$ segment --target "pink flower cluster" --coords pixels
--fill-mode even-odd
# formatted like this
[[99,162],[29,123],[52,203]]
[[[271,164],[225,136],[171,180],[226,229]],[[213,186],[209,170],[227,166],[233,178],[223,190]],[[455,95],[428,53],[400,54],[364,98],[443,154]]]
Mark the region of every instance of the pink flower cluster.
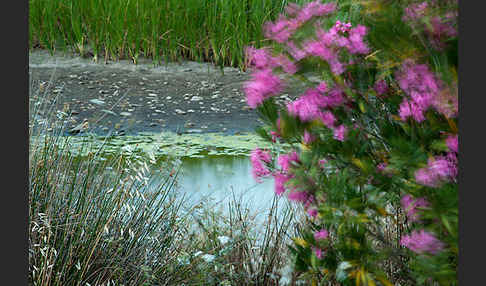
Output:
[[399,108],[399,115],[404,122],[408,117],[412,117],[418,122],[425,121],[424,112],[431,107],[433,107],[440,112],[448,117],[454,116],[457,112],[457,104],[448,104],[449,101],[454,102],[454,96],[448,92],[444,85],[429,69],[427,65],[423,64],[416,64],[411,60],[405,60],[400,70],[396,74],[396,78],[400,87],[411,99],[405,98]]
[[400,243],[414,252],[420,254],[426,253],[435,254],[439,253],[444,247],[444,243],[437,239],[433,234],[422,229],[422,230],[418,231],[414,231],[409,235],[403,236]]
[[280,93],[283,87],[281,79],[277,75],[273,74],[272,70],[267,68],[268,69],[259,70],[252,74],[252,80],[244,84],[244,91],[246,95],[247,103],[251,108],[255,108],[263,102],[267,98],[271,96]]
[[245,57],[247,61],[249,66],[256,68],[258,70],[262,70],[270,68],[272,69],[278,67],[282,67],[283,71],[290,74],[294,74],[297,70],[296,65],[287,57],[282,54],[276,56],[272,56],[272,55],[266,48],[256,49],[253,47],[246,47],[245,50]]
[[279,76],[273,73],[273,69],[277,67],[281,67],[283,71],[290,74],[294,74],[297,70],[297,66],[286,56],[282,55],[273,56],[266,48],[256,49],[252,47],[247,47],[245,50],[246,58],[248,65],[256,69],[252,74],[252,79],[244,84],[244,90],[248,104],[251,108],[255,108],[259,105],[266,99],[281,92],[283,88],[283,84]]
[[264,177],[270,175],[271,173],[265,165],[265,163],[270,163],[272,159],[270,154],[268,151],[264,151],[259,148],[255,148],[251,153],[250,156],[250,160],[252,164],[252,174],[255,179],[257,182],[261,182],[261,177]]
[[440,50],[445,47],[445,41],[450,38],[456,37],[458,35],[457,26],[457,13],[450,12],[442,17],[436,16],[431,19],[431,28],[427,28],[427,32],[432,45],[435,49]]
[[404,10],[404,14],[402,18],[403,22],[410,22],[419,20],[423,18],[426,14],[426,10],[428,6],[428,3],[429,2],[425,1],[421,3],[415,3],[411,4],[407,7]]
[[[433,16],[433,10],[440,10],[436,1],[429,3],[433,4],[430,7],[428,1],[423,1],[425,2],[411,4],[404,9],[404,14],[402,18],[403,21],[408,22],[414,27],[423,27],[425,33],[428,37],[431,44],[435,49],[440,50],[444,48],[447,39],[458,35],[457,26],[457,18],[458,14],[457,11],[450,11],[441,16],[437,15]],[[430,23],[424,23],[428,15],[430,18]]]
[[339,52],[341,48],[346,48],[350,54],[367,54],[369,49],[363,39],[367,32],[366,27],[361,25],[351,28],[350,24],[344,24],[338,21],[333,27],[326,31],[318,27],[316,31],[317,40],[309,40],[304,43],[304,51],[309,55],[318,57],[328,62],[332,72],[338,75],[344,72],[346,65],[339,60]]
[[327,95],[323,95],[327,90],[327,85],[323,82],[315,88],[310,88],[305,91],[306,92],[296,100],[287,104],[287,109],[291,115],[298,117],[300,120],[305,122],[315,120],[319,120],[327,127],[333,130],[335,139],[343,142],[348,131],[345,125],[335,126],[336,119],[334,115],[331,111],[326,109],[331,109],[343,104],[345,100],[342,90],[336,87],[330,90]]
[[278,195],[282,195],[285,191],[285,185],[293,176],[288,173],[292,164],[297,164],[300,162],[298,154],[294,151],[288,154],[284,154],[280,155],[277,159],[277,163],[281,166],[281,171],[277,171],[273,174],[275,182],[275,193]]
[[289,5],[286,10],[287,14],[292,18],[288,18],[281,14],[276,22],[267,22],[264,26],[264,33],[265,37],[272,39],[279,43],[283,43],[287,41],[299,27],[312,18],[318,16],[323,16],[328,15],[335,11],[336,7],[336,3],[329,3],[323,4],[318,1],[315,1],[308,3],[301,8],[297,4]]
[[434,158],[430,158],[426,167],[420,169],[415,172],[415,181],[420,184],[425,186],[434,187],[438,187],[441,182],[453,179],[457,176],[457,159],[454,154],[450,153],[447,157],[439,156]]
[[404,196],[403,196],[401,200],[401,205],[403,209],[404,209],[409,220],[412,222],[418,221],[420,219],[420,215],[418,212],[420,207],[421,208],[426,208],[430,205],[428,201],[423,197],[422,197],[415,199],[410,195],[408,194]]

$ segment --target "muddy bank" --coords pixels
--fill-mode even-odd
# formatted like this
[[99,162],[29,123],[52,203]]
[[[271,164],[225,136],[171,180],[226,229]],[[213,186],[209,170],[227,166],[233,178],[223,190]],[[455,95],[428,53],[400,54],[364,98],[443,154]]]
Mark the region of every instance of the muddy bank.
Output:
[[[248,108],[242,88],[243,83],[249,79],[249,74],[233,68],[220,69],[210,64],[190,62],[174,63],[158,66],[153,65],[149,60],[142,60],[136,65],[128,61],[101,63],[94,63],[91,59],[59,54],[52,56],[45,51],[36,50],[29,53],[29,74],[31,81],[31,88],[39,88],[52,96],[56,96],[56,112],[63,114],[71,114],[68,124],[69,128],[77,128],[83,131],[88,130],[99,135],[112,134],[136,135],[140,132],[158,132],[197,133],[220,132],[231,134],[253,131],[260,124],[256,112]],[[282,103],[295,96],[285,94],[280,97]],[[39,118],[47,115],[39,114]]]

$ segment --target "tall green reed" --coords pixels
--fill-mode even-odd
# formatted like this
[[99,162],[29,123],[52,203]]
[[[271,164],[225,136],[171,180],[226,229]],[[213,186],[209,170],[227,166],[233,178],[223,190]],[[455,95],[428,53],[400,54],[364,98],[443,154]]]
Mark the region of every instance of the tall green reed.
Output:
[[[68,48],[83,55],[92,55],[95,60],[103,60],[131,59],[135,64],[140,56],[152,58],[155,63],[184,60],[209,61],[221,66],[226,65],[244,68],[244,47],[250,45],[258,47],[265,45],[261,27],[264,22],[275,19],[289,1],[283,0],[246,0],[236,1],[214,0],[151,0],[139,1],[113,0],[109,1],[95,0],[78,1],[68,0],[29,0],[29,47],[40,47],[52,50]],[[302,0],[297,3],[309,2],[309,0]]]

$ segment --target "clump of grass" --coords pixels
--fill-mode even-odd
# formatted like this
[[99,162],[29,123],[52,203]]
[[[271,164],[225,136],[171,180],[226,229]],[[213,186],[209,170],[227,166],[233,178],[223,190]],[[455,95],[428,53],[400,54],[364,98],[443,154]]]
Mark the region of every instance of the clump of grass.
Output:
[[[237,1],[215,0],[137,0],[133,1],[117,0],[104,1],[100,0],[81,1],[67,0],[29,0],[29,48],[38,47],[52,50],[68,48],[83,55],[90,55],[97,59],[130,59],[136,63],[139,57],[152,58],[156,64],[165,61],[177,61],[183,59],[212,62],[222,66],[244,67],[244,47],[248,45],[259,47],[265,44],[262,32],[262,24],[269,20],[274,20],[287,4],[288,0],[243,0]],[[292,1],[302,3],[310,2],[310,0]]]
[[[149,285],[168,283],[176,284],[183,277],[184,267],[176,267],[175,259],[181,250],[177,242],[184,235],[186,218],[178,216],[182,200],[178,199],[173,187],[177,176],[169,176],[156,187],[150,186],[147,164],[128,158],[118,157],[105,160],[101,159],[102,149],[90,150],[87,156],[81,157],[71,152],[70,140],[61,140],[63,124],[51,110],[55,105],[55,99],[43,95],[42,89],[31,88],[31,98],[36,99],[30,106],[29,201],[29,280],[32,285]],[[53,126],[57,127],[58,136],[49,136],[47,130]],[[90,149],[90,144],[86,143],[83,148]]]

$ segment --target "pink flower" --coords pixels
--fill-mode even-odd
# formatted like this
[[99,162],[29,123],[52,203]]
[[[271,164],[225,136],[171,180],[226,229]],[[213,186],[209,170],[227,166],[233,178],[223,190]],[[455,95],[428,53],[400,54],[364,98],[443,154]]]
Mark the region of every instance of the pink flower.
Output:
[[306,130],[304,133],[303,140],[306,145],[308,145],[314,141],[315,141],[316,138],[310,133]]
[[417,122],[421,122],[425,120],[425,118],[423,114],[423,109],[418,105],[414,102],[410,102],[406,99],[405,98],[401,104],[400,103],[399,110],[399,115],[402,120],[402,121],[406,121],[408,117],[410,117],[414,118]]
[[270,63],[271,57],[271,55],[269,51],[263,48],[261,49],[256,49],[253,47],[248,47],[246,48],[245,49],[245,55],[248,62],[250,66],[254,66],[258,69],[262,69],[268,67]]
[[269,51],[264,48],[260,49],[256,49],[252,47],[246,47],[245,50],[246,59],[249,65],[254,67],[259,70],[268,69],[274,68],[280,66],[286,73],[293,74],[297,71],[296,65],[289,59],[285,56],[281,54],[275,57],[273,57]]
[[308,54],[318,57],[319,57],[328,62],[334,59],[338,60],[337,59],[337,53],[330,47],[322,43],[322,41],[307,41],[304,45],[304,51]]
[[374,89],[378,96],[379,96],[387,92],[388,90],[388,86],[385,80],[380,80],[376,82],[374,86]]
[[400,71],[398,71],[395,75],[400,87],[410,97],[411,101],[405,98],[400,107],[400,117],[404,120],[411,115],[418,123],[426,119],[423,114],[429,107],[438,105],[438,100],[441,89],[444,84],[430,71],[427,65],[420,65],[416,64],[411,60],[405,60]]
[[450,135],[446,140],[446,144],[450,151],[457,153],[458,153],[458,135]]
[[429,205],[428,201],[423,197],[422,197],[415,199],[411,196],[407,194],[407,195],[403,196],[401,200],[401,205],[402,207],[405,211],[408,218],[411,222],[417,221],[421,218],[418,212],[418,208],[427,208]]
[[431,172],[428,168],[422,168],[418,170],[417,170],[414,175],[415,177],[415,181],[420,184],[426,186],[433,187],[437,187],[438,185],[438,178],[435,173]]
[[298,61],[306,57],[307,55],[306,51],[297,47],[292,41],[288,41],[287,44],[287,50],[294,59]]
[[320,107],[326,107],[326,98],[319,93],[317,89],[312,88],[305,91],[306,92],[296,100],[287,104],[287,108],[290,114],[298,117],[302,121],[310,121],[319,118],[320,112]]
[[293,152],[292,152],[288,154],[283,154],[279,156],[277,160],[279,165],[281,166],[283,171],[286,172],[288,172],[290,167],[293,163],[299,163],[300,161],[298,155],[294,150]]
[[433,47],[437,50],[442,50],[446,45],[446,40],[458,36],[457,23],[457,13],[450,12],[443,16],[444,17],[438,16],[432,17],[430,21],[430,26],[425,27],[426,32]]
[[314,236],[315,240],[323,240],[327,238],[329,234],[327,230],[326,229],[322,229],[319,231],[314,233]]
[[427,1],[425,1],[421,3],[415,3],[410,5],[404,9],[404,14],[402,18],[403,21],[407,21],[408,22],[412,21],[416,21],[425,16],[425,13],[428,5]]
[[429,159],[428,166],[429,170],[430,170],[434,173],[442,180],[446,180],[450,178],[454,178],[457,174],[457,168],[455,165],[456,162],[451,161],[448,157],[440,156],[438,156],[433,159]]
[[329,162],[325,159],[322,159],[318,161],[320,168],[323,168],[321,169],[325,168],[325,165]]
[[328,91],[327,85],[326,82],[322,81],[324,82],[320,82],[318,86],[316,88],[317,91],[321,93],[324,93]]
[[438,187],[440,182],[449,180],[454,179],[457,175],[457,159],[453,156],[448,155],[447,157],[439,156],[434,158],[430,158],[426,167],[420,169],[415,172],[415,179],[417,183],[427,186],[432,187]]
[[369,51],[369,49],[365,43],[364,44],[363,38],[366,34],[366,27],[361,25],[356,26],[358,27],[352,28],[349,32],[349,43],[346,47],[351,54],[367,54]]
[[350,31],[351,29],[352,24],[350,23],[343,23],[338,20],[337,20],[334,26],[339,32],[344,34],[345,33]]
[[264,163],[270,163],[271,161],[271,156],[269,152],[256,148],[251,152],[250,156],[250,160],[252,164],[252,174],[254,178],[257,182],[261,182],[261,177],[264,177],[270,175],[271,173],[267,168]]
[[331,129],[334,128],[334,124],[336,120],[336,119],[332,112],[328,111],[324,111],[326,112],[321,112],[319,113],[319,117],[325,126]]
[[289,74],[294,74],[297,70],[297,66],[289,59],[285,56],[284,55],[280,55],[276,57],[273,57],[271,60],[273,64],[273,66],[278,66],[282,67],[283,71]]
[[382,162],[383,163],[379,163],[377,166],[377,171],[381,173],[383,173],[387,165],[386,163]]
[[275,194],[280,196],[281,195],[285,192],[285,183],[292,177],[288,175],[280,172],[276,172],[272,175],[274,176],[275,184]]
[[252,74],[252,80],[244,84],[244,91],[247,97],[247,103],[251,108],[255,108],[263,102],[268,97],[279,93],[282,89],[282,83],[279,77],[273,74],[271,69],[264,69],[256,72]]
[[289,200],[302,203],[306,203],[307,202],[309,198],[309,194],[307,192],[303,191],[294,191],[296,190],[289,192],[288,197]]
[[272,39],[279,43],[283,43],[287,41],[299,26],[301,22],[289,20],[281,14],[278,19],[275,23],[269,22],[264,23],[264,34],[266,38]]
[[334,129],[334,139],[335,139],[342,142],[345,140],[345,137],[347,133],[347,127],[343,125],[340,125]]
[[313,208],[309,208],[307,211],[307,214],[312,218],[313,218],[317,217],[318,213],[317,209]]
[[331,107],[332,108],[337,107],[343,104],[345,100],[344,94],[341,88],[337,87],[334,87],[331,91],[330,90],[326,99],[327,106]]
[[315,254],[318,259],[322,259],[324,253],[323,252],[320,248],[312,247],[313,250]]
[[307,3],[297,14],[296,19],[301,22],[305,22],[311,19],[312,17],[317,16],[324,16],[330,14],[335,11],[336,7],[336,3],[331,3],[321,4],[320,1],[312,1],[314,2]]
[[420,254],[427,253],[434,254],[434,255],[438,253],[444,248],[445,244],[436,238],[433,234],[422,229],[423,230],[417,231],[413,231],[410,235],[406,235],[402,237],[400,244],[408,248],[414,252]]

